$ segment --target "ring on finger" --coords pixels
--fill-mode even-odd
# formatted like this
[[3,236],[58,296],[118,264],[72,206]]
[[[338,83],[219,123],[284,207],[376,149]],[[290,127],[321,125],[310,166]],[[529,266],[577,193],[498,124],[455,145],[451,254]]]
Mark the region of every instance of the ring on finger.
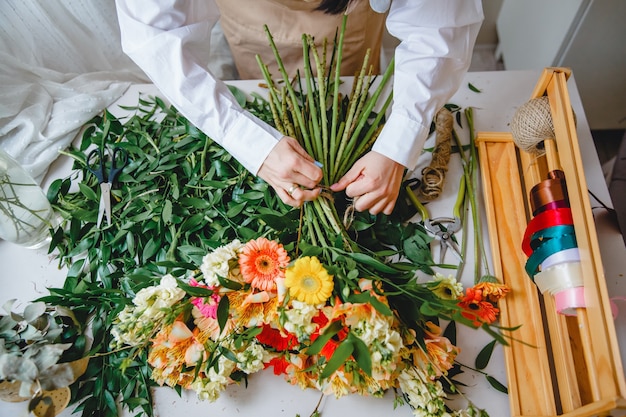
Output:
[[298,186],[297,184],[293,184],[287,191],[287,194],[290,196],[292,196],[293,192],[298,188]]

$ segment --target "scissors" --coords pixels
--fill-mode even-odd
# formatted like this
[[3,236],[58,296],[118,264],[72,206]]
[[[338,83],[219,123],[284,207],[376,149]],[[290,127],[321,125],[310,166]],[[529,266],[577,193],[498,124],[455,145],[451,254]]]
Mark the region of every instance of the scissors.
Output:
[[[445,255],[450,248],[459,261],[463,262],[463,257],[457,243],[453,240],[454,233],[458,232],[461,228],[460,210],[464,201],[465,193],[465,177],[461,176],[459,188],[456,201],[453,210],[453,217],[446,217],[430,218],[426,208],[415,195],[410,185],[407,185],[406,190],[410,199],[421,215],[425,229],[439,240],[440,246],[440,263],[443,263]],[[446,228],[442,228],[443,224]]]
[[92,150],[87,157],[87,169],[97,178],[100,185],[101,192],[97,222],[96,224],[99,229],[105,214],[107,221],[107,225],[111,226],[111,189],[116,178],[128,162],[128,153],[123,149],[115,146],[112,151],[107,148],[107,152],[111,162],[108,172],[106,166],[107,155],[103,149],[99,148]]

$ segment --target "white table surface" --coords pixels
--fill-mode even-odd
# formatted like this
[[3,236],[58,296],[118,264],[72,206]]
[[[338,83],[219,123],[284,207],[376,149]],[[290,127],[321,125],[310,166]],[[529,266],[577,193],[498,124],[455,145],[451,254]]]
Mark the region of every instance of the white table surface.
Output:
[[[157,416],[186,415],[191,417],[208,415],[215,416],[309,416],[319,399],[319,393],[311,390],[304,391],[285,382],[268,370],[251,376],[249,386],[230,386],[215,404],[198,400],[194,392],[185,392],[181,398],[170,388],[156,389],[155,396]],[[510,131],[509,125],[517,108],[528,100],[540,75],[540,71],[468,72],[462,86],[449,102],[465,108],[474,107],[475,131]],[[47,294],[46,287],[62,287],[66,271],[57,269],[57,261],[44,250],[29,250],[0,240],[0,303],[15,297],[23,303]],[[608,290],[611,297],[626,296],[626,249],[618,229],[602,209],[594,209]],[[612,205],[574,79],[572,76],[568,83],[571,101],[578,120],[577,132],[589,189],[608,206]],[[323,417],[351,415],[370,416],[410,416],[412,411],[406,406],[393,410],[393,396],[389,395],[383,399],[368,398],[354,395],[337,400],[333,398],[324,399],[321,409]],[[459,378],[468,385],[463,391],[478,406],[487,410],[492,417],[509,415],[508,397],[490,387],[482,375],[468,371]],[[471,366],[478,352],[490,339],[481,332],[472,329],[458,328],[457,345],[462,349],[458,361]],[[153,85],[138,85],[130,88],[126,95],[110,109],[117,115],[123,114],[116,105],[135,105],[139,94],[158,94]],[[486,371],[500,381],[506,384],[502,349],[497,347]],[[431,206],[431,214],[439,207],[442,211],[441,215],[447,215],[456,196],[456,188],[452,185],[445,187],[441,198]],[[0,403],[0,417],[17,417],[27,415],[26,403]],[[626,304],[621,310],[615,322],[620,346],[626,346]],[[55,177],[67,172],[68,166],[61,160],[52,167],[44,187]],[[241,81],[232,83],[246,90],[264,93],[255,82]],[[452,157],[448,178],[458,178],[458,161]],[[471,286],[472,265],[467,265],[463,281],[466,286]],[[468,82],[482,91],[477,93],[470,90]],[[71,408],[61,413],[63,417],[71,416]],[[623,363],[626,354],[623,347],[621,353]],[[592,207],[600,206],[592,199]],[[462,138],[467,132],[459,131]]]

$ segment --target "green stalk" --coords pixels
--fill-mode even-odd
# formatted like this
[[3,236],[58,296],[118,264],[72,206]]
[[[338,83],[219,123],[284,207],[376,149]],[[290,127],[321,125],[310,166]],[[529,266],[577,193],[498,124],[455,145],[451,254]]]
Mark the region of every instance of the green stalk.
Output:
[[[317,90],[318,97],[321,128],[321,136],[319,128],[318,129],[315,136],[315,140],[318,145],[318,151],[314,156],[317,161],[323,161],[324,166],[328,166],[330,158],[328,134],[328,122],[326,110],[326,92],[324,76],[324,70],[322,62],[313,42],[313,38],[309,36],[308,38],[313,54],[314,60],[316,64],[318,92]],[[310,107],[312,112],[317,112],[313,99],[312,94],[308,93],[309,98],[311,101]],[[324,183],[328,186],[328,170],[324,169]],[[312,84],[312,80],[310,78],[308,82]],[[309,75],[307,72],[307,78]]]
[[[343,153],[348,147],[348,153],[350,148],[354,148],[354,142],[358,139],[354,135],[350,138],[350,134],[353,130],[353,120],[355,117],[359,102],[360,97],[362,93],[362,88],[366,70],[369,59],[369,49],[368,49],[358,76],[355,83],[353,83],[353,89],[349,100],[347,117],[345,123],[347,128],[345,129],[340,141],[339,148],[337,151],[337,160],[342,160]],[[337,172],[333,172],[333,177],[337,177]]]
[[[475,134],[473,120],[473,109],[469,107],[464,111],[468,122],[470,141],[470,157],[469,176],[474,180],[478,181],[477,174],[478,170],[477,169],[478,157],[475,144]],[[482,236],[482,224],[479,214],[475,221],[475,230],[476,240],[480,253],[480,263],[482,264],[487,275],[491,275],[490,273]],[[466,190],[471,191],[471,199],[474,203],[472,209],[478,213],[478,204],[475,200],[474,186],[475,182],[468,183],[472,187]]]
[[350,153],[350,157],[347,159],[347,163],[344,164],[346,170],[356,162],[374,143],[383,126],[381,122],[385,115],[387,109],[393,100],[393,96],[390,94],[387,98],[384,104],[371,125],[357,149]]
[[[357,138],[363,128],[367,123],[368,119],[385,87],[393,73],[394,65],[394,61],[393,59],[387,68],[378,87],[376,89],[360,114],[359,117],[357,126],[352,133],[353,138]],[[349,163],[353,163],[356,159],[360,158],[367,148],[364,146],[359,146],[355,152],[352,152],[350,158],[343,159],[341,166],[335,171],[339,177],[349,168]],[[384,111],[382,109],[378,114],[375,120],[376,123],[380,123],[380,121],[384,115]],[[391,92],[383,108],[385,110],[391,102]],[[368,144],[369,138],[365,139],[361,144]]]
[[277,90],[270,75],[268,67],[262,61],[259,55],[256,55],[256,59],[259,66],[262,72],[263,76],[268,88],[270,96],[270,100],[268,100],[274,121],[277,129],[284,134],[286,134],[281,115],[278,111],[279,106],[282,104],[282,100],[278,96]]
[[[336,48],[337,54],[335,66],[334,89],[333,93],[332,116],[330,146],[330,152],[332,152],[336,149],[338,117],[339,99],[339,88],[341,80],[341,70],[342,56],[344,37],[347,19],[347,15],[344,14],[338,43]],[[332,172],[336,172],[335,163],[335,158],[330,158],[330,163],[328,169]]]
[[302,138],[304,142],[310,144],[309,134],[306,128],[302,111],[297,108],[298,99],[285,68],[272,36],[267,25],[264,25],[264,29],[267,35],[278,66],[287,90],[289,98],[290,98],[293,105],[293,113],[295,116],[294,122],[299,126],[302,134]]

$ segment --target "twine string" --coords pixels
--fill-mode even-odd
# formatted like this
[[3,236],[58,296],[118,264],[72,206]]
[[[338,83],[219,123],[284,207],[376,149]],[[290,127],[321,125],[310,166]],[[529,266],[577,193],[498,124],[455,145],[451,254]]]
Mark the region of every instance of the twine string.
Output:
[[453,120],[452,114],[447,108],[443,107],[437,113],[435,120],[436,142],[432,154],[432,159],[429,165],[422,170],[422,181],[419,190],[425,200],[431,201],[437,198],[443,190],[446,175],[450,159],[452,138]]

